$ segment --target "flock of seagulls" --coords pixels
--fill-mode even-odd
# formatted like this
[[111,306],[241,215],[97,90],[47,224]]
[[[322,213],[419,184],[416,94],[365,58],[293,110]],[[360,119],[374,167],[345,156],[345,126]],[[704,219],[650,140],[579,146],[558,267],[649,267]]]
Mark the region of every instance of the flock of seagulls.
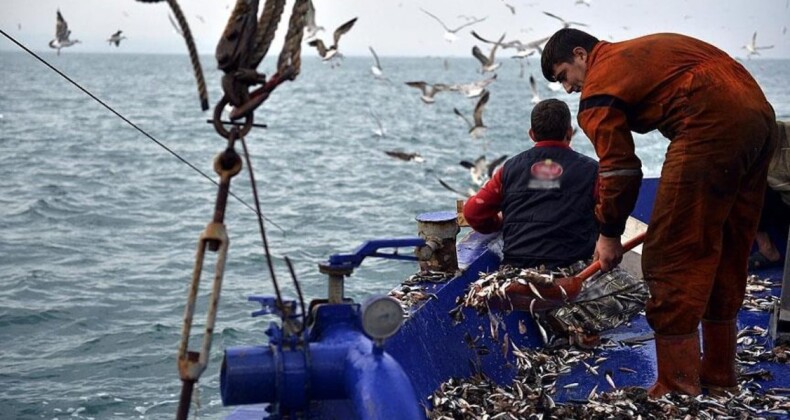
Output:
[[[465,124],[471,139],[485,139],[487,127],[483,121],[483,112],[492,95],[487,87],[497,79],[496,71],[503,65],[496,58],[497,51],[515,50],[511,58],[520,59],[522,78],[524,73],[524,59],[533,55],[542,53],[542,46],[550,37],[543,37],[527,42],[516,39],[505,41],[505,32],[496,41],[485,38],[473,29],[470,34],[480,42],[492,46],[486,55],[477,44],[472,47],[471,55],[480,63],[479,72],[484,75],[491,72],[490,77],[468,83],[459,84],[431,83],[423,80],[404,82],[407,86],[419,89],[421,101],[427,105],[435,104],[438,92],[459,92],[468,98],[478,98],[470,118],[456,107],[452,110]],[[332,44],[328,46],[318,35],[325,28],[317,24],[313,1],[309,0],[305,21],[305,41],[316,50],[321,59],[333,68],[339,65],[343,57],[339,47],[341,38],[353,28],[358,18],[353,18],[338,26],[333,33]],[[459,164],[469,170],[473,184],[480,186],[493,175],[493,171],[508,157],[503,155],[489,163],[482,155],[472,162],[463,159]],[[488,17],[458,15],[464,22],[451,28],[440,17],[422,8],[418,9],[437,22],[444,30],[443,38],[450,43],[457,41],[459,31],[485,21]],[[71,38],[71,31],[59,8],[57,14],[55,37],[48,43],[60,56],[61,49],[78,44],[80,40]],[[373,46],[368,46],[374,61],[369,70],[375,78],[389,82],[385,76],[381,61]],[[750,42],[741,47],[746,50],[746,58],[760,54],[761,50],[771,49],[774,45],[757,45],[757,32],[754,32]],[[419,153],[390,150],[385,152],[388,156],[405,161],[424,162],[424,158]],[[563,28],[589,26],[584,23],[567,20],[553,13],[543,11],[544,15],[559,21]],[[370,115],[376,125],[372,135],[382,138],[388,134],[379,116],[370,109]],[[117,30],[106,39],[109,45],[118,47],[125,38],[122,30]],[[531,103],[535,104],[541,101],[536,80],[530,74],[529,83],[532,94]],[[469,195],[451,187],[444,180],[438,179],[445,188],[463,196]],[[548,84],[549,90],[560,91],[563,87],[557,82]],[[591,7],[591,0],[576,0],[575,4]],[[173,20],[172,16],[167,15],[176,32],[181,33],[180,27]],[[503,0],[503,4],[515,15],[515,7]],[[448,63],[445,59],[444,66],[448,69]],[[203,18],[198,16],[199,21],[205,22]],[[483,142],[484,151],[487,145]]]
[[[63,16],[59,8],[56,13],[56,23],[55,38],[48,43],[49,47],[56,50],[59,56],[61,49],[72,46],[81,42],[79,39],[70,39],[71,32],[66,21]],[[110,46],[114,44],[117,48],[122,40],[127,38],[122,35],[122,31],[118,30],[107,39]]]

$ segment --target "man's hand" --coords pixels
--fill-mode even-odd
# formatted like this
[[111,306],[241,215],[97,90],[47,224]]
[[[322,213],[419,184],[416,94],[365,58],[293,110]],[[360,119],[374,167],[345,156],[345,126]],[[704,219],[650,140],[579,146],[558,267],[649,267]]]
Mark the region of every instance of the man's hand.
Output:
[[595,252],[593,256],[593,260],[600,260],[601,266],[601,271],[608,272],[617,266],[622,260],[624,250],[619,237],[613,238],[599,235],[596,245]]

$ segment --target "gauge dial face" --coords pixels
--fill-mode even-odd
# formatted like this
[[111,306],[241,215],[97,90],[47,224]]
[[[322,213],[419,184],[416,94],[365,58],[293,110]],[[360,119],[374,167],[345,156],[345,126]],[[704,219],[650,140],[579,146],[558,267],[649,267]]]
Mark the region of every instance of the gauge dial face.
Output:
[[391,336],[397,332],[403,322],[404,318],[403,310],[399,302],[394,298],[387,296],[380,296],[371,298],[363,304],[361,312],[362,324],[365,333],[374,339],[383,339]]

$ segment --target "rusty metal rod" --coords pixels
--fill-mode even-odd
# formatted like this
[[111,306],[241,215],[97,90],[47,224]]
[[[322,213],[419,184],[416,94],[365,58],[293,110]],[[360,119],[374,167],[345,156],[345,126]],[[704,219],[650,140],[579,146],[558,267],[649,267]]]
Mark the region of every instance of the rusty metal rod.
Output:
[[191,403],[192,396],[195,382],[194,380],[186,380],[182,379],[182,385],[178,408],[176,416],[176,420],[187,420]]

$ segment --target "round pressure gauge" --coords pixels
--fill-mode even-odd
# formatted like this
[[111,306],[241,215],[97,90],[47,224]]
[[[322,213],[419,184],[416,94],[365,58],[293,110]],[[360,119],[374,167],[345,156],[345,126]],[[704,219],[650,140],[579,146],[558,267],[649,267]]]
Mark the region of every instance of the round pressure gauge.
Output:
[[402,324],[404,319],[403,309],[397,300],[388,296],[376,296],[369,299],[363,303],[361,310],[361,317],[363,330],[369,336],[375,340],[381,340],[389,337],[396,333]]

